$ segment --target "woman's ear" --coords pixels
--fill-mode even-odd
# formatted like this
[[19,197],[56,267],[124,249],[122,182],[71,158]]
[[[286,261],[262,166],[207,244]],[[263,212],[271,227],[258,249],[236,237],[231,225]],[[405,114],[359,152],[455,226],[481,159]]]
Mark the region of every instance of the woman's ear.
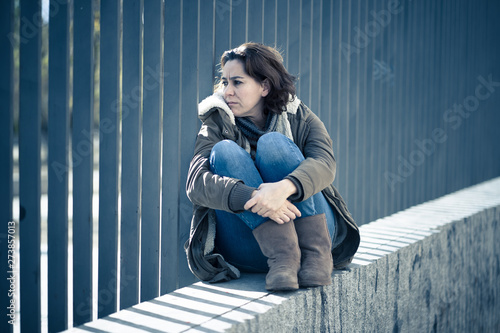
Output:
[[261,95],[262,97],[266,97],[269,93],[271,88],[270,85],[269,81],[267,78],[263,80],[261,84],[262,84],[263,90]]

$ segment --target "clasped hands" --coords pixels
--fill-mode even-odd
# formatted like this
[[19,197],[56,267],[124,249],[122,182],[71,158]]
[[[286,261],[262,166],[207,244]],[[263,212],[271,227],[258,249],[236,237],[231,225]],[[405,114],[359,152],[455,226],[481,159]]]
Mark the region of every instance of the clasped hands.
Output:
[[258,189],[253,192],[251,199],[247,201],[244,207],[245,209],[264,217],[267,217],[279,224],[289,222],[301,216],[301,214],[297,207],[288,200],[288,197],[296,192],[297,190],[294,183],[287,179],[273,183],[264,183],[260,185]]

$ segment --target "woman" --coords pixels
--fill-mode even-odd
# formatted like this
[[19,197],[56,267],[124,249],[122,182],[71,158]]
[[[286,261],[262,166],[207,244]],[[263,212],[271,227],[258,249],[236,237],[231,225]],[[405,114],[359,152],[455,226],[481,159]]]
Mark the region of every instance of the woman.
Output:
[[322,122],[295,96],[294,77],[285,70],[281,55],[275,49],[256,43],[246,43],[237,48],[224,52],[221,58],[221,79],[215,93],[201,102],[198,109],[202,125],[198,135],[187,181],[187,195],[194,205],[190,237],[185,246],[191,271],[202,280],[215,282],[238,278],[241,270],[251,272],[266,272],[266,290],[294,290],[300,287],[311,287],[331,284],[332,267],[341,268],[350,263],[359,243],[359,231],[344,202],[332,184],[335,174],[335,161],[332,149],[332,142]]

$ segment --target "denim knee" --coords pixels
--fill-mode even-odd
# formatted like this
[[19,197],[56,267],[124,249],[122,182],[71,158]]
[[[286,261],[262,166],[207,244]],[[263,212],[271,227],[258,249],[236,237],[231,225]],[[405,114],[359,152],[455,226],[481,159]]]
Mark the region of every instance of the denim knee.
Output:
[[282,134],[278,132],[271,132],[265,134],[260,137],[257,143],[257,150],[260,154],[267,155],[268,152],[274,153],[277,147],[282,147],[291,143],[293,143],[289,138]]
[[212,148],[210,156],[210,164],[212,171],[215,171],[215,165],[219,169],[231,169],[231,165],[235,162],[235,158],[237,159],[238,155],[243,158],[248,154],[236,143],[230,140],[224,140],[215,144]]

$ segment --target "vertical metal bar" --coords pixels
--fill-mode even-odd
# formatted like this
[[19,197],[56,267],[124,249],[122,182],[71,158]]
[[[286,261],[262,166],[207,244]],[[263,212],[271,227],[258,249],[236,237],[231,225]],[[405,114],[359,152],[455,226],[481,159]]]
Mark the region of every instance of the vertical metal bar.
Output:
[[[360,63],[360,55],[366,52],[365,47],[360,47],[358,52],[352,55],[349,70],[349,84],[347,88],[349,89],[349,115],[347,119],[346,147],[347,159],[346,172],[347,180],[345,194],[345,200],[354,213],[357,211],[357,193],[356,189],[357,171],[356,164],[357,166],[358,136],[359,106],[358,102],[359,96],[359,84],[358,75]],[[359,10],[360,4],[358,0],[351,0],[351,8],[350,12],[351,26],[351,32],[356,29],[365,30],[365,24],[359,20]],[[351,40],[356,40],[351,37]]]
[[404,62],[404,36],[403,29],[404,17],[403,13],[399,13],[394,19],[393,25],[391,29],[393,33],[395,53],[393,57],[393,62],[391,62],[390,75],[389,81],[394,91],[394,105],[393,103],[394,114],[392,122],[394,138],[392,141],[392,147],[387,172],[384,176],[385,185],[390,193],[392,204],[391,214],[401,208],[401,186],[398,186],[397,178],[397,159],[401,152],[401,145],[403,133],[401,126],[404,114],[401,103],[403,82],[402,69]]
[[93,3],[85,0],[74,0],[73,30],[73,99],[72,132],[73,202],[73,223],[72,227],[73,257],[73,327],[92,320],[93,309],[92,294],[92,283],[93,269],[92,260],[93,238],[93,212],[92,208],[93,186],[94,150],[93,145],[94,105],[94,12]]
[[[256,1],[248,0],[247,18],[248,16],[247,25],[247,40],[255,42],[263,42],[263,19],[264,19],[262,14],[263,10],[263,1]],[[224,17],[218,7],[216,5],[216,19],[217,23],[223,23],[221,22]],[[222,52],[216,52],[216,57],[220,57]],[[216,43],[220,38],[220,36],[217,32],[216,37],[217,35]],[[217,4],[224,2],[220,0],[216,0]],[[220,51],[220,47],[216,50]]]
[[411,54],[413,58],[411,62],[412,77],[415,79],[412,82],[412,97],[413,97],[411,105],[412,109],[411,113],[412,117],[411,123],[412,133],[408,141],[410,150],[409,154],[406,157],[413,169],[413,171],[409,178],[408,188],[412,189],[412,195],[411,206],[420,203],[420,184],[425,181],[423,174],[425,166],[419,164],[414,162],[418,160],[418,153],[414,141],[422,137],[421,121],[423,113],[419,106],[422,96],[422,89],[420,85],[421,79],[421,72],[419,71],[419,67],[421,59],[421,47],[419,47],[419,36],[421,32],[420,21],[421,23],[420,8],[421,1],[417,3],[412,3],[409,9],[412,13],[413,20],[412,29],[412,34],[410,38],[412,42],[412,47]]
[[[333,5],[331,1],[322,1],[322,6],[320,10],[321,20],[321,38],[320,42],[321,46],[320,52],[321,54],[318,66],[318,77],[320,81],[318,95],[318,111],[316,111],[327,128],[328,129],[329,122],[331,115],[333,112],[331,104],[332,101],[330,92],[332,83],[332,65],[331,61],[332,51],[332,31],[330,27],[333,23],[331,20],[331,6]],[[331,137],[333,133],[329,133]]]
[[179,219],[179,193],[184,190],[184,185],[179,183],[180,173],[180,109],[179,98],[180,90],[179,86],[181,69],[180,70],[181,58],[180,50],[181,12],[180,1],[165,2],[164,45],[169,46],[165,48],[164,69],[168,76],[164,83],[163,121],[162,172],[162,185],[161,262],[161,294],[178,289],[178,267],[183,253],[179,253],[178,223]]
[[[370,221],[371,208],[373,199],[372,191],[373,191],[372,181],[373,173],[372,168],[366,166],[372,165],[373,157],[373,139],[374,128],[372,120],[374,116],[373,103],[373,87],[375,84],[374,79],[373,44],[369,44],[364,51],[365,75],[364,81],[365,81],[364,110],[364,138],[365,143],[362,149],[363,153],[363,175],[362,210],[357,218],[357,222],[360,224]],[[373,2],[369,2],[365,8],[365,13],[363,21],[367,22],[371,20],[369,15],[373,10]]]
[[[342,55],[342,21],[341,4],[341,0],[336,0],[332,2],[331,18],[332,24],[331,30],[332,46],[331,72],[332,70],[332,86],[330,91],[332,103],[331,113],[327,127],[333,140],[333,149],[337,160],[338,156],[339,142],[338,119],[338,115],[340,111],[340,100],[339,96],[340,76],[340,67]],[[334,182],[335,186],[338,186],[338,165],[337,165],[335,181]]]
[[13,115],[14,111],[13,98],[13,86],[14,52],[15,35],[13,30],[14,6],[14,1],[9,0],[3,2],[0,6],[0,36],[4,36],[0,41],[0,47],[3,51],[0,55],[0,77],[0,100],[6,101],[0,114],[0,185],[0,228],[0,289],[4,294],[0,299],[0,332],[12,332],[15,318],[16,304],[10,302],[15,302],[12,285],[16,278],[12,272],[17,265],[17,259],[14,255],[14,261],[9,261],[9,255],[13,254],[17,247],[16,238],[16,228],[13,218],[12,204],[13,198]]
[[[438,12],[439,4],[431,1],[431,7],[430,11],[431,25],[430,27],[432,36],[429,44],[432,51],[430,54],[430,65],[429,67],[433,69],[430,73],[429,84],[428,88],[431,93],[430,98],[430,102],[431,122],[434,124],[440,124],[440,129],[445,127],[441,125],[442,113],[444,110],[439,110],[438,99],[438,90],[437,86],[440,75],[438,69],[437,71],[439,65],[438,60],[439,53],[437,51],[440,40]],[[430,188],[432,197],[434,198],[438,196],[439,187],[438,183],[439,175],[435,172],[433,172],[430,181],[431,183]],[[442,163],[441,154],[437,154],[434,160],[435,170],[442,170]]]
[[265,0],[263,5],[264,7],[262,20],[263,22],[263,43],[270,46],[274,46],[276,42],[275,26],[276,24],[276,0]]
[[[220,55],[214,55],[212,51],[214,48],[215,35],[214,34],[214,24],[213,5],[212,1],[200,1],[199,6],[199,35],[198,39],[199,77],[199,100],[201,100],[212,94],[213,90],[215,71],[215,66],[219,59]],[[244,10],[246,10],[244,0],[238,5]],[[244,29],[245,20],[243,19],[242,21]],[[164,71],[170,73],[170,69]],[[169,27],[171,30],[173,27]]]
[[[288,60],[287,69],[289,73],[299,78],[300,70],[300,10],[300,0],[290,0],[289,5],[289,15],[288,19],[289,23],[288,28],[288,37],[287,54]],[[296,83],[296,93],[298,98],[302,100],[300,87],[297,81]]]
[[[358,88],[357,104],[356,133],[356,143],[354,148],[354,152],[356,156],[354,194],[354,200],[350,203],[352,211],[355,216],[356,221],[361,224],[365,222],[364,217],[364,205],[366,196],[365,183],[366,153],[366,144],[367,138],[365,129],[368,115],[366,108],[366,95],[367,73],[367,61],[368,49],[364,49],[360,54],[358,66],[357,78]],[[368,24],[366,7],[363,2],[358,2],[359,14],[359,23],[362,25]]]
[[139,271],[140,217],[140,170],[141,148],[142,73],[142,1],[136,0],[134,1],[124,1],[123,6],[123,22],[127,22],[123,26],[123,62],[122,111],[122,159],[121,166],[122,170],[121,187],[121,231],[120,245],[121,249],[120,266],[120,308],[131,307],[139,302]]
[[[374,110],[376,114],[376,126],[375,157],[374,178],[375,198],[376,196],[375,205],[376,216],[381,218],[383,210],[383,200],[386,198],[382,198],[384,189],[381,187],[380,176],[383,172],[383,162],[386,154],[385,127],[385,121],[386,111],[383,107],[385,97],[384,95],[385,91],[383,86],[379,84],[376,84],[375,97],[375,106]],[[384,56],[384,52],[381,34],[375,36],[372,41],[375,49],[374,60],[382,61]],[[378,0],[376,4],[376,11],[379,12],[384,9],[385,1]]]
[[[223,52],[227,50],[231,47],[230,34],[230,2],[226,0],[215,0],[215,34],[217,37],[215,40],[215,57],[218,63]],[[258,29],[258,24],[259,23],[255,22],[255,28]],[[249,27],[249,34],[251,30]],[[183,5],[187,6],[187,3]]]
[[41,159],[40,155],[41,143],[41,35],[43,22],[41,15],[41,0],[37,1],[22,1],[20,5],[21,26],[20,43],[19,130],[19,164],[20,176],[19,180],[20,214],[19,234],[20,238],[20,294],[21,316],[21,330],[28,332],[41,332],[40,257],[41,214],[40,210],[41,188]]
[[310,74],[310,83],[309,88],[311,100],[309,106],[313,112],[323,120],[324,111],[320,108],[322,76],[328,74],[321,69],[322,53],[322,29],[321,0],[312,1],[310,15],[311,21],[310,38],[311,42],[309,52],[310,64],[309,68]]
[[48,160],[48,293],[48,331],[53,332],[65,330],[68,326],[68,236],[68,194],[69,144],[69,26],[69,4],[61,4],[55,0],[51,0],[49,40],[49,89]]
[[[144,87],[143,114],[142,179],[142,205],[141,210],[142,214],[141,233],[141,286],[140,297],[141,301],[149,300],[159,295],[159,274],[160,210],[160,161],[161,153],[160,138],[162,85],[163,77],[162,48],[162,16],[163,6],[162,1],[144,1],[144,16],[147,18],[144,23],[144,70],[143,77]],[[191,19],[189,24],[194,24]]]
[[[455,102],[452,98],[453,91],[449,88],[452,85],[451,78],[452,71],[450,58],[452,53],[450,49],[451,47],[451,30],[450,26],[451,21],[449,7],[450,9],[450,1],[442,1],[442,14],[441,19],[443,35],[442,45],[440,45],[442,58],[441,73],[443,80],[440,97],[442,110],[445,110],[452,106],[449,104]],[[445,152],[446,164],[446,169],[451,171],[445,174],[443,178],[439,179],[442,184],[442,193],[444,194],[448,192],[454,181],[452,174],[454,173],[456,166],[452,163],[453,153],[453,146],[457,144],[458,140],[458,136],[452,135],[447,143],[448,147]],[[476,52],[473,52],[473,57],[476,57]],[[476,4],[473,9],[476,10],[477,6]]]
[[349,174],[348,165],[349,165],[348,138],[349,119],[350,107],[349,103],[350,97],[350,70],[351,64],[356,60],[356,52],[352,52],[356,47],[353,41],[351,21],[351,0],[341,0],[341,14],[342,18],[341,25],[341,46],[342,52],[338,71],[339,79],[339,101],[338,120],[337,125],[339,146],[337,152],[337,182],[339,191],[346,198],[348,194],[348,186],[347,188]]
[[[242,0],[237,1],[233,1],[231,8],[231,39],[230,44],[231,42],[231,48],[237,47],[246,41],[246,1]],[[200,13],[204,15],[207,15],[207,13]]]
[[284,59],[284,65],[288,70],[288,26],[289,22],[288,17],[288,0],[278,0],[276,17],[277,23],[277,27],[276,46],[278,50],[282,51]]
[[[198,8],[185,0],[182,5],[182,19],[181,54],[182,59],[181,66],[181,79],[180,83],[181,87],[181,123],[179,136],[183,138],[180,142],[180,184],[185,185],[190,161],[192,157],[194,146],[194,142],[199,129],[199,123],[196,112],[192,112],[192,110],[197,110],[197,99],[192,97],[198,94],[194,87],[198,87],[197,70],[197,61],[198,47],[197,43],[198,21]],[[183,189],[180,194],[179,235],[178,246],[180,258],[179,265],[180,286],[184,286],[191,283],[195,280],[188,268],[183,246],[189,235],[192,209],[183,209],[192,206]]]
[[100,76],[100,125],[99,130],[100,134],[99,151],[99,250],[98,283],[98,318],[105,316],[117,311],[117,281],[118,223],[118,173],[120,96],[119,92],[120,72],[120,1],[116,0],[101,1]]
[[[390,153],[390,138],[392,134],[391,122],[387,121],[391,116],[391,108],[390,97],[392,93],[390,88],[387,84],[379,83],[381,89],[381,93],[379,115],[379,119],[381,119],[380,128],[378,129],[380,136],[382,149],[379,161],[380,161],[376,186],[380,189],[379,195],[380,199],[378,206],[379,212],[378,216],[387,216],[387,204],[390,199],[390,193],[384,184],[382,176],[384,171],[387,170],[388,160]],[[387,51],[389,50],[387,41],[390,41],[387,37],[389,26],[380,25],[380,33],[374,37],[375,41],[380,47],[381,54],[379,59],[385,66],[390,58]],[[381,11],[389,12],[388,3],[382,0],[380,10]],[[393,21],[394,17],[391,17],[391,21]]]
[[[311,34],[312,30],[311,13],[312,10],[310,1],[303,1],[299,7],[301,12],[299,23],[300,48],[299,59],[299,70],[300,80],[297,82],[299,87],[299,97],[306,105],[311,106],[311,81],[312,77],[311,68],[311,51],[312,45]],[[317,109],[312,111],[317,112]]]

